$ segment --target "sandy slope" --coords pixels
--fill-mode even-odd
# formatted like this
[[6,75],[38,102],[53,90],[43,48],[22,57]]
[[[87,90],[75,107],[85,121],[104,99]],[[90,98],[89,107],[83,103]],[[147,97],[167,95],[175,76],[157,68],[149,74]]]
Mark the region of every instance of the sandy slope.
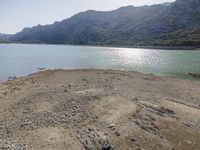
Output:
[[13,80],[0,85],[0,149],[15,149],[19,150],[23,149],[62,150],[80,150],[84,149],[89,150],[107,150],[111,149],[120,150],[182,150],[200,150],[200,82],[196,81],[182,80],[158,77],[151,75],[146,75],[134,72],[127,72],[107,70],[74,70],[70,71],[58,70],[46,71]]

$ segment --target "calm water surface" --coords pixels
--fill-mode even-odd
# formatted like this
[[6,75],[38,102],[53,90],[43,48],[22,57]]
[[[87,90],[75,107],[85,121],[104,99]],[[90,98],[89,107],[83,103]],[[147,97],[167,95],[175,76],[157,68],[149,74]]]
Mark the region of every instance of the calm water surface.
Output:
[[109,69],[127,70],[134,71],[138,71],[144,73],[152,73],[156,75],[163,76],[177,77],[186,78],[190,78],[186,73],[193,72],[200,72],[200,51],[194,51],[186,50],[182,51],[178,50],[150,50],[146,49],[126,48],[117,48],[95,47],[80,46],[58,45],[42,45],[20,44],[0,44],[0,81],[6,81],[8,77],[13,76],[20,76],[29,74],[38,71],[38,68],[55,69],[55,68],[72,69],[86,68]]

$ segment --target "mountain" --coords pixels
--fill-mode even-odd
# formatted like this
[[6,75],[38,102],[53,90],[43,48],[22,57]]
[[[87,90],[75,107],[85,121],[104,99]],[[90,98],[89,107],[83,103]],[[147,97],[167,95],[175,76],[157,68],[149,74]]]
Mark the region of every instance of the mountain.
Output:
[[3,43],[8,42],[9,38],[13,35],[9,34],[6,34],[0,33],[0,43]]
[[11,37],[10,40],[14,42],[27,42],[40,43],[63,44],[83,44],[106,45],[129,45],[152,46],[158,45],[161,46],[200,46],[200,0],[178,0],[172,3],[166,3],[157,5],[137,7],[131,6],[122,7],[116,10],[104,12],[91,10],[79,13],[71,17],[60,22],[56,22],[51,25],[40,25],[30,28],[26,28]]

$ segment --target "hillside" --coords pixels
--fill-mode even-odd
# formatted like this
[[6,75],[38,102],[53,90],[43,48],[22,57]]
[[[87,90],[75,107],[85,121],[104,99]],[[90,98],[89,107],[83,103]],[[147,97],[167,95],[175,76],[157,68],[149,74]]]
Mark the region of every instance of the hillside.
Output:
[[8,34],[4,34],[0,33],[0,43],[4,43],[8,42],[9,38],[13,35]]
[[151,46],[200,46],[200,0],[178,0],[175,2],[171,3],[148,6],[137,7],[131,6],[122,7],[116,10],[104,12],[91,10],[84,12],[82,12],[60,22],[56,22],[51,25],[45,25],[43,26],[39,25],[31,28],[27,28],[11,37],[10,40],[14,42],[27,42],[40,43],[63,44],[82,44],[105,45],[128,45]]

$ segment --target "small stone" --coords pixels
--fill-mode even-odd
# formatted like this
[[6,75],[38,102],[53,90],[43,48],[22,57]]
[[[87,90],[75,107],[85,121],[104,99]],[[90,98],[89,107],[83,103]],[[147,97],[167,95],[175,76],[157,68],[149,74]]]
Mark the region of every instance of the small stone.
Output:
[[88,128],[88,131],[93,132],[91,131],[95,131],[91,128]]
[[109,128],[111,128],[115,127],[115,124],[112,124],[107,127]]
[[2,93],[6,96],[7,94],[7,92]]
[[132,100],[136,101],[140,100],[136,97],[132,97]]
[[104,145],[103,147],[102,145],[102,150],[112,150],[112,147],[109,145]]
[[108,133],[104,133],[105,136],[110,135]]
[[132,141],[134,142],[138,141],[136,139],[132,138]]
[[120,133],[118,131],[114,131],[114,132],[116,136],[120,136]]
[[187,142],[185,143],[192,144],[192,141],[188,140],[184,142]]
[[25,110],[24,109],[23,113],[27,113],[29,111]]

